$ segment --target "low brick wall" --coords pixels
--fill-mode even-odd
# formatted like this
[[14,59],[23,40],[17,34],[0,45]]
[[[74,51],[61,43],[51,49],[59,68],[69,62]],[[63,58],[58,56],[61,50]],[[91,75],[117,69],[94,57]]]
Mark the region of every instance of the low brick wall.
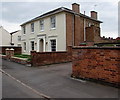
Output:
[[22,52],[22,47],[12,46],[0,46],[0,53],[3,54],[1,53],[5,54],[6,53],[6,49],[9,48],[9,49],[13,48],[14,49],[14,53],[17,54],[21,54]]
[[52,64],[59,63],[68,62],[72,60],[72,56],[71,49],[72,51],[71,47],[68,47],[68,51],[66,52],[41,52],[31,51],[31,62],[32,66],[39,66],[43,65]]
[[118,87],[120,86],[118,86],[120,83],[120,48],[116,47],[110,48],[100,47],[102,48],[98,47],[74,47],[72,51],[73,62],[72,63],[72,75],[73,77],[85,79],[94,81],[98,82],[105,83]]
[[7,56],[3,55],[1,56],[0,57],[1,58],[7,60],[9,60],[20,64],[27,65],[25,64],[30,64],[30,62],[26,60],[24,60],[20,58],[14,57],[8,58]]

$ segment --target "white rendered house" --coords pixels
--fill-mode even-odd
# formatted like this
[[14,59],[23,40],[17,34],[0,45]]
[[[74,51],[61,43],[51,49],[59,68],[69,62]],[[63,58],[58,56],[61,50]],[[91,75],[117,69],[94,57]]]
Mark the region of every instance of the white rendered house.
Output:
[[66,21],[65,17],[65,13],[63,11],[62,13],[58,13],[53,15],[41,18],[38,20],[28,23],[24,25],[22,25],[22,43],[23,53],[25,53],[29,54],[31,50],[36,50],[37,52],[41,52],[58,51],[66,51],[66,29],[65,25],[66,27],[65,19]]
[[21,30],[19,30],[17,31],[11,32],[10,35],[11,35],[10,39],[10,43],[11,45],[21,47]]
[[[87,41],[87,38],[89,41],[89,37],[86,36],[86,28],[88,27],[95,26],[95,28],[99,28],[100,30],[100,23],[103,23],[97,19],[97,12],[93,11],[91,11],[91,17],[84,15],[86,14],[81,14],[79,8],[79,4],[73,3],[72,6],[72,10],[64,7],[61,7],[59,8],[46,13],[35,18],[22,24],[21,26],[22,30],[21,41],[22,48],[22,52],[26,54],[30,54],[30,51],[34,50],[38,52],[47,52],[62,51],[66,51],[68,46],[79,46],[79,44]],[[93,30],[93,33],[89,33],[94,35],[95,30]],[[99,37],[99,32],[101,31],[98,31],[98,35]],[[94,39],[94,36],[93,37]]]
[[3,28],[3,26],[0,26],[0,46],[10,46],[10,33],[8,31]]

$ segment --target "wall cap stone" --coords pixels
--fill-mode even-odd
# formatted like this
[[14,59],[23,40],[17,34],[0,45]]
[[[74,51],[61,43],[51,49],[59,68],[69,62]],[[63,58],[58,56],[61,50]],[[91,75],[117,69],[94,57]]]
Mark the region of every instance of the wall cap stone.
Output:
[[89,46],[75,46],[71,48],[74,49],[115,49],[119,50],[120,48],[120,47],[101,47]]

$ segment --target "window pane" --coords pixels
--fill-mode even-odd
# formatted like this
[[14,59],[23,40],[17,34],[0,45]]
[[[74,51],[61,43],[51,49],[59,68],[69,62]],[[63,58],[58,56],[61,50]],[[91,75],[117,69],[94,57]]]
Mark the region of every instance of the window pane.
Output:
[[40,20],[40,30],[44,30],[44,20]]
[[22,43],[24,44],[24,50],[26,50],[26,42]]
[[32,23],[31,26],[31,32],[34,32],[34,23]]
[[31,50],[34,50],[34,41],[31,41]]
[[26,32],[25,25],[23,28],[23,34],[27,33]]
[[18,36],[18,41],[21,41],[21,36]]
[[51,51],[56,51],[56,40],[51,40]]
[[51,18],[51,28],[55,28],[56,27],[56,23],[55,16],[54,16],[52,17]]

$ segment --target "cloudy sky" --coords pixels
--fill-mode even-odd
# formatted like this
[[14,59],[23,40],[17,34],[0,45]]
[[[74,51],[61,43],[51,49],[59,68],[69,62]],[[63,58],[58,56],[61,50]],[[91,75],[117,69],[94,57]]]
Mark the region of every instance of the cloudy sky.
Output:
[[[26,2],[23,1],[25,0],[18,1],[20,0],[2,0],[2,2],[0,2],[0,15],[1,13],[0,20],[0,25],[1,25],[7,30],[10,32],[12,32],[20,29],[20,24],[21,24],[27,21],[44,13],[57,8],[62,7],[66,7],[70,9],[71,9],[71,4],[75,2],[80,4],[80,11],[82,14],[85,10],[86,14],[86,15],[90,16],[90,11],[93,10],[94,10],[98,12],[98,19],[104,22],[101,25],[101,36],[112,37],[116,38],[118,35],[118,0],[65,0],[58,0],[60,1],[54,0],[34,0],[26,0]],[[96,5],[98,6],[95,6]]]

